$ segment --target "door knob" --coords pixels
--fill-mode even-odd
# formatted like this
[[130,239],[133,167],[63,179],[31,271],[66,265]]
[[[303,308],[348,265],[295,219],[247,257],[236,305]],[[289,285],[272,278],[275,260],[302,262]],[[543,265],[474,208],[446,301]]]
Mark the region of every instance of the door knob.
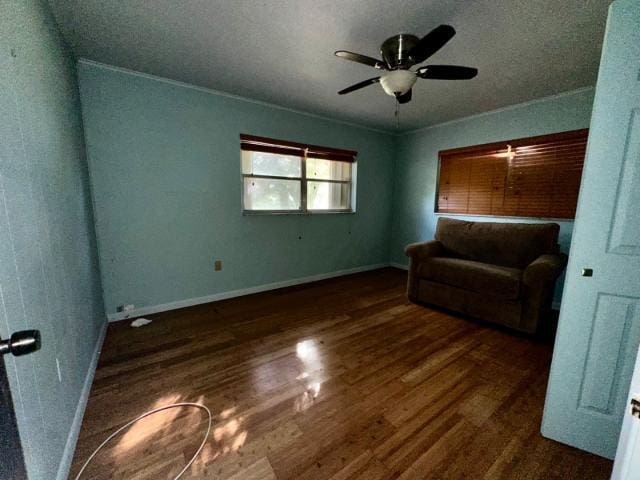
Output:
[[40,349],[41,345],[41,336],[39,330],[25,330],[23,331],[18,331],[11,335],[10,339],[4,340],[0,340],[0,355],[11,353],[15,356],[20,356],[34,352]]
[[584,277],[592,277],[593,275],[593,269],[589,268],[582,268],[581,275]]
[[638,396],[634,395],[631,399],[631,415],[636,418],[640,419],[640,400]]

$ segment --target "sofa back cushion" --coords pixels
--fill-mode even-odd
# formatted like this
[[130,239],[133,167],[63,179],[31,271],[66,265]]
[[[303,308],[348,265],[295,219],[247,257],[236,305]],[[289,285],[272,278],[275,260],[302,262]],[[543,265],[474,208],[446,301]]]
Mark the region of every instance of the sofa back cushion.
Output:
[[445,248],[447,255],[458,258],[487,263],[513,268],[523,269],[542,254],[557,253],[557,245],[559,230],[559,225],[555,223],[513,223],[491,222],[474,222],[441,217],[438,221],[436,230],[435,239],[441,242]]

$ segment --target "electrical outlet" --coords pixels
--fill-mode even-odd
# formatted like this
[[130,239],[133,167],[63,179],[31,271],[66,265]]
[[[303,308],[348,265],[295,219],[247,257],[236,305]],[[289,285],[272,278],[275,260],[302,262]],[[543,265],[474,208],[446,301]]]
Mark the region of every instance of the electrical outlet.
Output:
[[126,305],[121,305],[117,307],[117,311],[120,312],[127,312],[135,309],[135,305],[133,304],[124,304]]
[[214,270],[216,271],[220,271],[222,268],[222,261],[220,260],[215,260],[214,265]]

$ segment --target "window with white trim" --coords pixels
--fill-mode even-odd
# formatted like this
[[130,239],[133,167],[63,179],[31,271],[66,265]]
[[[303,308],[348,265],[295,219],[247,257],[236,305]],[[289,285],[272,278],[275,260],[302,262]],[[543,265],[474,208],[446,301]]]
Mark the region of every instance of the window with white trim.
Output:
[[242,205],[244,213],[338,213],[354,211],[355,185],[355,151],[308,145],[241,134]]

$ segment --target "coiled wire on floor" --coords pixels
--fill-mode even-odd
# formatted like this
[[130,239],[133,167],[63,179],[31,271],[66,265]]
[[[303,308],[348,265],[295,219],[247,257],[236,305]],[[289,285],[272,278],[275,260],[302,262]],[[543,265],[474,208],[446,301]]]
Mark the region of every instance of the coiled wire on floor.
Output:
[[173,408],[186,407],[198,408],[205,411],[208,416],[208,425],[206,433],[198,449],[189,461],[173,480],[178,480],[193,463],[201,452],[205,445],[211,429],[212,423],[212,416],[210,410],[204,405],[197,403],[184,402],[167,405],[157,408],[144,413],[132,420],[128,422],[110,435],[96,448],[83,465],[74,480],[79,480],[87,467],[100,450],[106,445],[115,437],[130,426],[142,419],[158,412]]

